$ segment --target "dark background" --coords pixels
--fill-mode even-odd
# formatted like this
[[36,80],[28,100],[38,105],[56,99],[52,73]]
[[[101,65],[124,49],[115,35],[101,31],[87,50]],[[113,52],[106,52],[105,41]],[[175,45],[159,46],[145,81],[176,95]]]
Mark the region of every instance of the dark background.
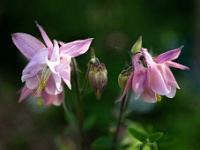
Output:
[[[200,133],[199,129],[200,123],[200,81],[199,77],[200,39],[200,2],[197,0],[154,0],[150,1],[140,0],[126,0],[122,1],[100,0],[38,0],[31,1],[23,0],[0,0],[0,92],[0,150],[42,150],[46,149],[51,150],[57,149],[62,150],[67,150],[66,145],[73,145],[73,142],[69,136],[68,127],[69,123],[62,107],[58,107],[52,106],[48,108],[38,107],[35,100],[31,97],[19,104],[18,99],[19,95],[18,91],[23,85],[20,79],[21,73],[27,62],[25,58],[14,45],[11,39],[11,33],[18,32],[28,33],[40,39],[41,39],[40,33],[35,25],[35,20],[42,26],[51,39],[57,39],[65,42],[69,42],[77,39],[94,38],[91,46],[95,49],[96,55],[101,61],[106,64],[108,72],[108,83],[104,93],[100,101],[96,100],[94,94],[90,92],[83,98],[85,116],[89,121],[91,125],[87,131],[90,138],[94,139],[100,136],[109,134],[109,128],[116,123],[114,115],[119,109],[119,104],[114,103],[121,93],[117,80],[119,74],[125,66],[125,62],[130,60],[129,51],[136,40],[141,36],[143,37],[143,47],[147,48],[155,54],[159,54],[171,49],[184,45],[181,55],[176,61],[189,67],[191,71],[183,71],[176,69],[172,69],[181,88],[173,99],[163,98],[161,102],[153,104],[149,104],[140,100],[136,101],[132,98],[128,111],[131,111],[128,117],[132,121],[141,123],[144,127],[153,126],[154,131],[160,131],[177,139],[173,146],[160,149],[183,150],[200,149],[199,143]],[[90,51],[76,59],[78,63],[81,71],[80,76],[84,76],[90,56]]]

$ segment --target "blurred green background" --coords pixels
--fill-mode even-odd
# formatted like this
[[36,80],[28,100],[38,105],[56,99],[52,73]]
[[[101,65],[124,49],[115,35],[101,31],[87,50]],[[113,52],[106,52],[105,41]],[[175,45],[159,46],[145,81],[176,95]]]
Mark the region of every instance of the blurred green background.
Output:
[[[91,46],[95,49],[96,55],[107,67],[109,80],[106,88],[100,101],[96,100],[94,93],[90,92],[83,98],[85,118],[89,121],[87,132],[91,142],[96,138],[100,136],[105,136],[109,134],[109,128],[116,124],[115,115],[119,109],[119,104],[114,103],[121,93],[117,82],[117,78],[119,74],[125,66],[125,61],[130,62],[130,57],[129,52],[132,46],[139,36],[143,36],[143,46],[151,50],[155,55],[180,46],[184,45],[181,55],[176,61],[190,67],[190,71],[183,71],[176,69],[172,69],[181,88],[173,99],[163,98],[161,102],[154,104],[149,104],[140,100],[136,102],[132,97],[128,110],[130,112],[127,118],[135,122],[141,123],[144,127],[153,126],[154,132],[160,131],[177,139],[175,143],[169,147],[162,147],[159,149],[182,150],[195,150],[200,149],[199,140],[200,136],[200,132],[199,128],[200,124],[200,81],[199,77],[200,73],[200,2],[197,0],[154,0],[150,1],[140,0],[126,0],[122,1],[102,0],[36,0],[32,1],[22,0],[0,0],[0,65],[0,150],[47,150],[66,149],[64,145],[73,145],[71,137],[76,138],[76,134],[68,133],[69,123],[62,107],[58,107],[52,106],[48,108],[37,106],[36,102],[31,97],[19,104],[18,99],[19,95],[18,90],[22,87],[21,78],[21,73],[27,62],[25,58],[19,51],[12,42],[10,34],[16,32],[21,32],[28,33],[40,39],[42,39],[34,21],[37,21],[42,26],[51,39],[57,39],[65,42],[69,42],[77,39],[94,38]],[[86,71],[88,62],[90,58],[90,51],[76,59],[81,70],[80,75],[82,78]]]

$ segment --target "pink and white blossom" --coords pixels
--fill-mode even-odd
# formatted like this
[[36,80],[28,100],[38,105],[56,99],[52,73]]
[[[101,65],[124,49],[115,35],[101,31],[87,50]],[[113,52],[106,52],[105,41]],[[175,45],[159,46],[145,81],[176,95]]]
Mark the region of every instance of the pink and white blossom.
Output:
[[[71,58],[78,56],[85,53],[88,49],[92,41],[92,38],[87,39],[83,40],[79,40],[68,43],[62,43],[60,46],[57,41],[53,39],[53,44],[50,39],[46,33],[40,25],[36,22],[37,27],[38,27],[43,38],[45,45],[41,41],[29,34],[23,33],[16,33],[12,34],[12,39],[17,48],[21,51],[23,55],[29,59],[29,62],[22,72],[22,76],[21,78],[22,82],[25,82],[25,89],[31,90],[31,92],[35,91],[39,95],[48,100],[56,98],[52,98],[53,96],[56,97],[63,92],[62,80],[71,90],[70,74],[71,70],[70,64],[71,62]],[[26,96],[20,96],[24,99]]]

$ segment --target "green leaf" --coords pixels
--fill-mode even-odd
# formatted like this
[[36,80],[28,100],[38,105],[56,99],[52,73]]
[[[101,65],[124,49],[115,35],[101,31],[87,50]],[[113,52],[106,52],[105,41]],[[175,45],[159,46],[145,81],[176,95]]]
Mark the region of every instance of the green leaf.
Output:
[[72,124],[77,124],[77,121],[75,116],[72,112],[68,111],[69,112],[65,113],[65,117],[68,122]]
[[135,138],[140,141],[143,142],[145,142],[147,140],[148,136],[148,135],[145,131],[139,130],[132,128],[128,128],[129,133]]
[[163,133],[161,132],[157,132],[152,134],[149,136],[149,139],[152,143],[157,141],[162,137]]
[[93,142],[92,146],[93,150],[108,150],[112,149],[112,139],[107,137],[101,137],[97,139]]
[[168,147],[173,145],[177,142],[177,138],[173,137],[174,136],[164,135],[157,143],[159,147]]
[[92,126],[94,126],[96,119],[95,115],[90,115],[92,116],[88,116],[85,120],[84,125],[84,129],[85,131],[89,130]]
[[139,52],[142,47],[142,36],[139,37],[139,38],[133,46],[132,45],[131,53],[135,54],[135,53]]
[[154,143],[150,143],[149,145],[151,149],[152,150],[158,150],[158,148],[156,142],[152,142]]

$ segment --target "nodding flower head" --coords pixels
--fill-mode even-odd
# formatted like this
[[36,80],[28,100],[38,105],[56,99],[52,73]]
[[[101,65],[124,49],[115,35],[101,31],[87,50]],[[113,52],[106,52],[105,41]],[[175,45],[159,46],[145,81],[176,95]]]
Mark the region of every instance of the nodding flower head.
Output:
[[107,72],[105,64],[102,63],[98,64],[100,63],[95,63],[94,65],[93,63],[90,69],[89,76],[89,80],[92,88],[95,93],[95,94],[98,100],[99,99],[100,99],[103,92],[106,86],[108,80],[107,76]]
[[[124,82],[120,83],[123,90],[123,94],[122,95],[117,101],[117,102],[121,101],[126,94],[129,88],[133,87],[132,88],[135,94],[135,99],[138,99],[140,97],[144,100],[151,103],[159,101],[161,101],[162,96],[167,96],[168,98],[172,98],[174,97],[176,93],[176,89],[180,89],[178,84],[173,74],[170,69],[170,67],[179,68],[177,69],[186,70],[190,69],[188,67],[172,61],[176,59],[177,59],[180,54],[183,47],[183,46],[180,47],[176,49],[170,50],[157,56],[158,57],[152,57],[148,50],[144,48],[140,48],[140,52],[136,50],[138,49],[133,48],[135,53],[134,54],[132,58],[132,65],[134,68],[134,70],[129,76],[127,80],[126,77]],[[126,83],[125,87],[124,87],[123,83]],[[136,41],[136,45],[138,45],[137,43]],[[121,79],[121,74],[120,77]],[[140,43],[139,46],[140,47]]]
[[[25,82],[25,87],[20,96],[20,101],[24,99],[28,96],[27,92],[28,93],[38,97],[43,97],[45,105],[55,104],[53,103],[59,104],[55,101],[58,99],[63,96],[58,95],[63,95],[63,91],[62,80],[71,90],[71,85],[70,78],[71,68],[70,63],[72,58],[76,57],[85,53],[88,49],[92,41],[92,38],[87,39],[83,40],[79,40],[67,43],[59,42],[56,39],[52,42],[42,27],[36,22],[36,25],[38,28],[44,41],[44,43],[39,40],[31,35],[26,33],[16,33],[12,34],[12,39],[16,47],[20,50],[23,55],[29,59],[29,62],[22,72],[22,76],[21,78],[22,82]],[[61,105],[61,101],[60,102]]]

